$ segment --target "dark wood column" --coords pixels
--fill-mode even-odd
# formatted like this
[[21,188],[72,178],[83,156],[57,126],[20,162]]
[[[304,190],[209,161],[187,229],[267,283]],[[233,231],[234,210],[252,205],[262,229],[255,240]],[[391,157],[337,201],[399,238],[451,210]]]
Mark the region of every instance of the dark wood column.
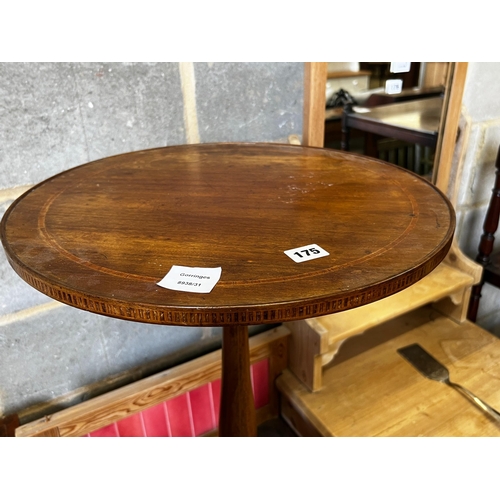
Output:
[[252,389],[250,371],[248,326],[225,326],[223,329],[221,398],[219,424],[219,436],[256,436],[257,431],[256,424],[255,408]]

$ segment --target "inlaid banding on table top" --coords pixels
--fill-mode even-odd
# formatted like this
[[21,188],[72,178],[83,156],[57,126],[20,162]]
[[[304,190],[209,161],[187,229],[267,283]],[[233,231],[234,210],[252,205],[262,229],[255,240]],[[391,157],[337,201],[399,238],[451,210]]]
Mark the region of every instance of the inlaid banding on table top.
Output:
[[299,306],[264,306],[258,310],[247,310],[242,306],[228,306],[226,311],[196,311],[182,310],[167,306],[138,306],[122,305],[118,302],[109,302],[95,298],[91,298],[72,292],[53,287],[14,265],[14,268],[23,279],[34,288],[58,301],[84,310],[111,317],[147,323],[183,326],[205,326],[246,325],[277,323],[292,321],[330,314],[354,308],[374,302],[398,292],[416,283],[430,272],[442,261],[448,250],[446,247],[442,252],[421,267],[378,286],[374,286],[359,293],[347,294],[342,297],[330,300],[317,299],[319,301]]
[[[280,276],[255,279],[251,280],[227,280],[221,279],[218,285],[219,287],[230,286],[248,286],[260,284],[283,282],[284,278],[288,281],[298,280],[322,276],[326,274],[335,272],[348,267],[353,267],[375,258],[392,249],[405,239],[406,236],[417,222],[418,216],[415,216],[410,219],[408,226],[399,237],[385,246],[367,255],[351,261],[317,270],[284,277]],[[80,258],[62,248],[54,238],[50,237],[44,226],[41,229],[43,237],[62,255],[74,262],[89,269],[116,277],[126,279],[131,279],[151,283],[157,283],[163,276],[153,277],[124,272],[100,266]]]
[[[355,266],[377,257],[394,248],[406,238],[418,223],[420,212],[418,204],[413,194],[397,179],[393,179],[381,174],[384,179],[398,188],[406,197],[410,205],[411,214],[406,228],[402,229],[399,235],[385,245],[367,255],[314,271],[309,271],[287,276],[262,277],[257,279],[229,280],[221,279],[218,286],[246,286],[250,285],[281,282],[285,279],[290,281],[311,278],[338,271],[343,268]],[[46,228],[46,218],[52,204],[65,191],[60,191],[49,198],[40,212],[38,219],[38,227],[41,236],[47,243],[49,248],[54,248],[61,255],[83,267],[115,277],[153,283],[157,282],[164,276],[151,276],[118,270],[103,266],[79,257],[61,246],[56,237]],[[296,270],[301,270],[299,265]],[[283,251],[288,249],[283,247]]]
[[[456,222],[451,204],[434,186],[416,175],[382,161],[331,150],[271,144],[202,145],[164,148],[103,159],[63,172],[33,188],[10,206],[2,220],[1,235],[9,260],[20,276],[38,290],[62,302],[99,314],[144,322],[193,326],[271,323],[322,315],[367,304],[408,287],[433,269],[447,255]],[[173,292],[156,286],[173,264],[191,267],[222,267],[222,277],[210,294]],[[310,243],[324,248],[330,255],[295,264],[283,251]],[[295,185],[292,203],[277,201]]]

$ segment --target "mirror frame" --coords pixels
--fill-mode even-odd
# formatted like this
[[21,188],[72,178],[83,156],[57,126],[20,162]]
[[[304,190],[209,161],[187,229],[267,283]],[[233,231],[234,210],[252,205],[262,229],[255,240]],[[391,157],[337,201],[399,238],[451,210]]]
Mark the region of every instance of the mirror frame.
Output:
[[[439,189],[449,198],[453,206],[456,207],[456,198],[460,181],[460,176],[457,172],[459,167],[454,168],[454,156],[464,154],[459,150],[465,146],[457,144],[460,133],[461,104],[465,86],[468,64],[464,62],[450,62],[446,80],[443,107],[436,149],[432,182]],[[302,145],[317,147],[324,147],[327,67],[327,62],[306,62],[304,69],[304,96]],[[453,266],[471,275],[475,285],[481,280],[482,267],[464,254],[459,247],[455,236],[451,248],[445,260]]]
[[[453,204],[454,183],[456,179],[452,179],[452,162],[459,131],[459,124],[462,98],[465,84],[468,62],[450,62],[445,87],[444,100],[434,164],[432,182],[451,199]],[[304,69],[304,107],[302,144],[315,147],[323,147],[324,143],[326,92],[327,62],[306,62]]]

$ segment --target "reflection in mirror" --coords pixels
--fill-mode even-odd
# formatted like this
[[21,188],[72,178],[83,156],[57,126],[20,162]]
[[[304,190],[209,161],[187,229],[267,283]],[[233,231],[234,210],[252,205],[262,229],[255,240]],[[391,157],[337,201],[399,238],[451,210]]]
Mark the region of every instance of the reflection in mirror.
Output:
[[408,64],[410,70],[396,73],[390,62],[351,62],[345,63],[329,62],[326,86],[325,139],[324,144],[326,148],[343,149],[375,157],[411,170],[420,175],[431,178],[440,124],[443,98],[450,63],[413,62]]

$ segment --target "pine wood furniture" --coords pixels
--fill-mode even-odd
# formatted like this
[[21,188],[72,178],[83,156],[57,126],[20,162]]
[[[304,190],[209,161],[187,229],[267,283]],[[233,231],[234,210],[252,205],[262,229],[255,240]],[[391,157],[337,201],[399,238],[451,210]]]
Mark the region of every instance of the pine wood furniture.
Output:
[[427,379],[397,353],[397,349],[417,342],[449,369],[451,380],[465,386],[496,409],[500,408],[500,339],[470,322],[458,323],[438,312],[428,305],[379,324],[362,335],[348,339],[331,365],[324,372],[322,389],[313,393],[288,369],[276,381],[282,396],[282,415],[300,436],[360,436],[364,437],[383,436],[472,436],[500,436],[500,425],[456,391],[444,384]]
[[481,291],[484,283],[488,283],[496,287],[500,288],[500,251],[493,252],[493,248],[495,240],[495,234],[498,228],[500,216],[500,147],[499,149],[495,165],[496,169],[494,186],[486,214],[483,227],[483,233],[481,237],[476,260],[483,268],[483,274],[481,282],[473,287],[468,314],[468,319],[472,321],[476,321],[481,295]]
[[[292,333],[289,360],[289,368],[307,389],[313,392],[321,390],[324,386],[324,374],[332,360],[336,358],[341,347],[349,338],[368,332],[371,328],[428,304],[432,304],[434,309],[460,323],[465,320],[471,289],[475,281],[474,275],[457,267],[455,253],[451,251],[448,259],[417,283],[396,294],[360,308],[340,312],[335,314],[286,323]],[[369,346],[369,334],[363,337]]]
[[[0,233],[9,261],[18,274],[33,287],[59,301],[95,313],[135,321],[187,326],[223,326],[222,393],[219,430],[221,435],[255,435],[256,427],[249,372],[248,325],[300,320],[341,311],[368,304],[405,289],[432,271],[445,258],[452,241],[455,217],[450,204],[430,183],[404,170],[376,160],[340,152],[297,146],[265,144],[200,144],[141,151],[99,160],[61,173],[32,188],[12,204],[4,216]],[[173,265],[196,267],[222,267],[221,279],[209,294],[175,292],[156,285]],[[324,248],[330,255],[297,264],[283,251],[314,245]]]

